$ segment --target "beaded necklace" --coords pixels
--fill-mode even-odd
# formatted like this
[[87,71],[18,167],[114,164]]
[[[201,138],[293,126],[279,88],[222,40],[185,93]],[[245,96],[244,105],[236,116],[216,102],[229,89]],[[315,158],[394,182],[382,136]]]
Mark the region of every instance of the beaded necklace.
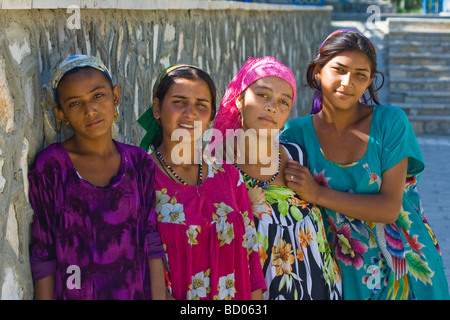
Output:
[[279,149],[278,154],[278,169],[276,173],[269,179],[265,181],[262,181],[258,179],[252,177],[238,167],[236,163],[234,165],[236,169],[240,171],[240,172],[246,180],[250,180],[251,183],[256,184],[263,188],[268,187],[271,182],[275,180],[279,173],[281,168],[281,152]]
[[[170,165],[165,162],[164,158],[160,152],[159,149],[157,149],[155,150],[158,157],[164,165],[164,166],[168,168],[175,178],[179,180],[182,184],[187,185],[188,185],[174,170]],[[198,184],[202,184],[203,180],[202,173],[203,166],[202,165],[202,159],[200,160],[199,169],[198,180]]]

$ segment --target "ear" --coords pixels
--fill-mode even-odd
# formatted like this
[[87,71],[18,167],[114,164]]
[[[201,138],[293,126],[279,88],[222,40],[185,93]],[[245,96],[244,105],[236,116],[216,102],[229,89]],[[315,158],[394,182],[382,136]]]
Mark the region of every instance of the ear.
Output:
[[154,98],[153,101],[153,112],[154,118],[158,120],[160,119],[161,109],[160,103],[158,98]]
[[321,80],[321,69],[317,64],[314,69],[314,77],[317,82],[320,82]]
[[242,93],[236,100],[236,105],[239,111],[241,111],[244,105],[244,94]]
[[53,109],[53,111],[56,117],[62,122],[67,125],[69,124],[69,122],[66,117],[63,111],[59,107],[55,106]]
[[113,88],[113,92],[114,106],[117,108],[119,106],[120,102],[120,90],[121,90],[119,86],[117,85],[116,84]]

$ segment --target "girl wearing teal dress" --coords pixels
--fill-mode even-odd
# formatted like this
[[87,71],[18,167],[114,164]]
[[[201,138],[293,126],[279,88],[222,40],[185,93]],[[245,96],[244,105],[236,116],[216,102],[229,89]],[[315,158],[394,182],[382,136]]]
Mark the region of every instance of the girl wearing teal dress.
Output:
[[[348,30],[338,30],[331,34],[321,46],[317,57],[310,62],[307,73],[308,85],[316,91],[311,115],[295,119],[287,123],[281,140],[297,143],[303,147],[308,156],[308,169],[292,161],[284,172],[289,185],[305,201],[318,205],[322,211],[328,239],[342,272],[343,299],[449,299],[449,291],[439,247],[433,232],[424,214],[417,188],[417,184],[424,167],[424,161],[414,132],[404,112],[397,107],[379,104],[376,94],[375,80],[377,73],[376,50],[372,43],[360,33]],[[374,105],[368,105],[364,95],[367,90]]]

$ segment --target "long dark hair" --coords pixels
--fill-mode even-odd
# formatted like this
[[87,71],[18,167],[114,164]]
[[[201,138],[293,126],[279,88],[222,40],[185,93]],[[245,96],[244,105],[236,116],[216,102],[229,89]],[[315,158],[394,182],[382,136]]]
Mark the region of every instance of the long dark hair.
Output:
[[[200,79],[204,80],[207,84],[209,88],[211,95],[211,104],[212,108],[210,121],[213,120],[216,114],[216,109],[217,91],[214,82],[208,73],[196,67],[187,65],[175,69],[164,75],[164,76],[157,85],[154,89],[153,97],[158,99],[162,105],[166,94],[176,79],[184,79],[193,80]],[[161,146],[162,141],[162,134],[156,134],[151,144],[155,147]]]
[[[313,114],[319,112],[322,107],[322,93],[320,84],[315,79],[315,70],[317,66],[321,68],[333,58],[340,53],[346,51],[355,51],[366,55],[370,61],[371,67],[371,75],[374,79],[368,88],[370,99],[376,104],[380,104],[376,92],[380,90],[384,83],[384,75],[381,71],[377,70],[377,59],[376,50],[373,44],[369,39],[359,32],[348,30],[337,30],[330,35],[322,44],[319,50],[317,57],[311,60],[308,67],[306,77],[307,83],[309,87],[315,90],[311,112]],[[382,78],[381,86],[375,87],[375,84],[378,73]],[[367,104],[367,100],[363,94],[362,102]]]

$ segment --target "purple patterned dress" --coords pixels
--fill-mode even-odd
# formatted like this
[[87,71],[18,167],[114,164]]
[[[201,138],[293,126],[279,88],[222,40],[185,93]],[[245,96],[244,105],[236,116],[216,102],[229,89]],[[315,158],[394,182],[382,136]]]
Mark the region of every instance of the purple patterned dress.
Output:
[[66,149],[59,143],[52,144],[37,155],[29,174],[30,187],[29,192],[30,202],[35,212],[30,249],[30,258],[33,280],[36,281],[50,275],[55,276],[55,299],[151,299],[149,264],[147,259],[162,258],[164,254],[159,234],[156,228],[156,215],[154,210],[155,194],[153,185],[154,181],[154,163],[150,156],[139,148],[114,141],[121,156],[121,161],[118,173],[106,187],[97,187],[80,177],[74,166]]

